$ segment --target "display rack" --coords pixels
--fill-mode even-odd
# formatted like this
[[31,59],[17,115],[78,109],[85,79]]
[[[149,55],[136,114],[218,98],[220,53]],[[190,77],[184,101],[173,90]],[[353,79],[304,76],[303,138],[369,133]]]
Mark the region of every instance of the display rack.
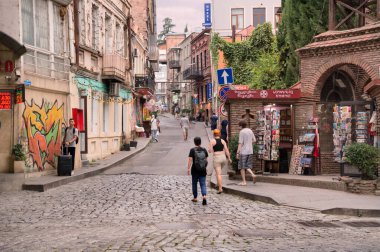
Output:
[[300,134],[299,139],[299,143],[301,144],[302,148],[300,156],[298,169],[296,170],[298,175],[305,175],[318,174],[320,170],[320,159],[317,164],[316,159],[319,158],[319,145],[318,141],[319,137],[318,124],[318,120],[312,117],[309,121],[306,129],[303,130],[303,134]]
[[333,150],[334,157],[334,161],[341,163],[344,163],[346,159],[345,154],[345,148],[349,146],[352,142],[352,110],[351,106],[341,106],[335,105],[333,111],[333,116],[334,120],[333,127],[333,134],[334,152]]
[[277,161],[279,156],[278,149],[280,141],[280,115],[279,111],[274,109],[268,110],[257,111],[257,126],[256,131],[258,151],[258,158],[268,161]]

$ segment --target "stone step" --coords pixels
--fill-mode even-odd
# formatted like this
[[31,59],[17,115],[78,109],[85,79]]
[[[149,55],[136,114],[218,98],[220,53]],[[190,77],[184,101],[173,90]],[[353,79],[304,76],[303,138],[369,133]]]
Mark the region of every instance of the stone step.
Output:
[[[347,186],[345,182],[333,180],[329,181],[325,179],[320,179],[316,178],[310,179],[304,178],[300,175],[294,175],[294,177],[284,177],[273,175],[257,175],[257,182],[269,183],[286,185],[306,187],[325,189],[332,190],[343,191],[347,191]],[[235,175],[229,174],[229,180],[241,180],[241,175]],[[252,181],[252,177],[248,175],[246,177],[247,180]]]

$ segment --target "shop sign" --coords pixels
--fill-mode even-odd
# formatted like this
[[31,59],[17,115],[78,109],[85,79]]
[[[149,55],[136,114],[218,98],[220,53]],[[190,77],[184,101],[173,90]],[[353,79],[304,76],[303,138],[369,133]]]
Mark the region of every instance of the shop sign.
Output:
[[249,90],[249,86],[247,85],[231,85],[231,89],[234,90]]
[[206,95],[207,93],[207,98],[208,102],[210,100],[212,100],[212,83],[207,83],[207,90]]
[[0,58],[0,73],[12,73],[14,69],[14,62],[11,60],[1,60]]
[[10,110],[12,108],[11,105],[11,92],[0,92],[0,110]]
[[25,86],[23,85],[18,85],[15,90],[15,104],[24,103],[25,101]]
[[300,98],[302,92],[298,89],[284,89],[282,90],[231,90],[227,92],[227,98],[230,99],[296,99]]

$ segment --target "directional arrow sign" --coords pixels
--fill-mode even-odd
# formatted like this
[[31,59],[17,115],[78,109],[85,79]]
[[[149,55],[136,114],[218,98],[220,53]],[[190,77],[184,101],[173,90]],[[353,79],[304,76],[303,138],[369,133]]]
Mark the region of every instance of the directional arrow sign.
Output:
[[218,69],[217,71],[218,81],[220,85],[232,84],[233,82],[233,73],[232,68],[226,68],[224,69]]

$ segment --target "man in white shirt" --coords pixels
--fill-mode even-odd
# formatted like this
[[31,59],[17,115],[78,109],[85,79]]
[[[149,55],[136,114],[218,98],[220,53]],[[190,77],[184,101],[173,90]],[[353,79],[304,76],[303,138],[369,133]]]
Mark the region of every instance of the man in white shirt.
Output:
[[180,120],[180,124],[183,131],[184,142],[185,141],[186,141],[188,137],[188,131],[190,127],[190,123],[188,118],[184,115],[183,114]]
[[239,160],[238,164],[238,168],[240,171],[242,178],[242,182],[238,184],[241,185],[246,186],[245,171],[246,169],[251,175],[253,179],[253,183],[256,183],[256,176],[253,172],[252,170],[253,166],[253,143],[257,142],[253,132],[250,128],[246,128],[247,126],[247,122],[245,121],[241,121],[240,120],[239,125],[241,129],[239,133],[239,142],[237,152],[237,159]]

